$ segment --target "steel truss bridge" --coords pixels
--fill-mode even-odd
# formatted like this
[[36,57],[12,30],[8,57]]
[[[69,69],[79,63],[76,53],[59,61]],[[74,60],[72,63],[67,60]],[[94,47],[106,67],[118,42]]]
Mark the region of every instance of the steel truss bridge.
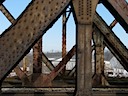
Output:
[[[126,70],[128,71],[128,50],[118,37],[117,37],[111,29],[118,23],[122,26],[124,30],[128,33],[128,3],[124,0],[33,0],[16,20],[12,15],[6,8],[3,4],[4,0],[0,0],[0,8],[1,12],[5,15],[12,25],[0,35],[0,76],[1,90],[0,95],[3,96],[18,96],[22,95],[29,96],[86,96],[128,96],[128,86],[111,85],[107,80],[104,74],[104,48],[107,47],[113,54]],[[62,44],[62,61],[55,67],[42,51],[42,38],[44,34],[46,34],[48,29],[52,27],[55,22],[56,22],[61,15],[63,17]],[[76,43],[68,53],[66,53],[66,25],[69,17],[72,12],[75,21],[76,29]],[[33,74],[30,76],[27,75],[26,72],[19,67],[18,64],[26,55],[31,49],[33,47]],[[9,88],[1,87],[9,73],[14,69],[16,73],[22,84],[22,87],[15,87]],[[115,19],[109,27],[106,23],[98,13],[96,13],[96,6],[101,3],[109,10],[109,12],[113,15]],[[65,74],[65,66],[67,63],[75,54],[76,56],[76,66],[67,74]],[[42,60],[52,72],[46,75],[41,72],[42,68]],[[92,54],[92,50],[95,50],[95,72],[92,76],[92,66],[91,62]],[[69,80],[74,81],[75,82],[72,86],[66,82],[70,81],[65,78],[72,78],[76,73],[75,78]],[[57,77],[63,79],[66,83],[62,84],[62,82],[58,85],[59,80],[56,80]],[[93,47],[91,43],[93,39]],[[57,85],[53,84],[57,81]]]

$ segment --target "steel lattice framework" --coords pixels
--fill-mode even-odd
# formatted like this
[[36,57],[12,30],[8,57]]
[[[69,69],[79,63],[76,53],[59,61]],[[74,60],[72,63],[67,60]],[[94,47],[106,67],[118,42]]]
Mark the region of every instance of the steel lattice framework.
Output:
[[[2,3],[6,0],[0,0],[0,9],[7,18],[12,24],[6,31],[1,34],[0,39],[0,80],[1,84],[10,72],[14,69],[16,73],[21,80],[24,86],[35,87],[41,87],[43,89],[38,89],[38,93],[52,92],[51,89],[55,92],[66,93],[62,96],[67,96],[66,92],[72,93],[76,96],[99,96],[105,94],[105,96],[112,96],[118,94],[128,94],[128,88],[122,89],[119,87],[117,89],[111,88],[113,89],[105,89],[101,90],[96,87],[102,87],[106,88],[106,86],[111,87],[108,82],[104,74],[104,48],[106,45],[126,70],[128,71],[128,50],[126,47],[114,33],[112,29],[118,21],[128,34],[128,5],[125,0],[33,0],[19,17],[16,21],[11,14]],[[46,33],[49,28],[51,28],[61,15],[63,16],[62,51],[62,61],[55,67],[52,63],[45,55],[42,51],[42,36]],[[73,76],[71,75],[76,74],[76,88],[62,88],[58,89],[54,88],[53,89],[49,88],[43,88],[43,87],[52,87],[52,81],[58,76],[62,76],[62,77],[66,76],[65,71],[65,67],[68,61],[72,58],[75,53],[76,55],[76,66],[69,72],[68,76]],[[69,17],[72,12],[73,14],[76,26],[76,43],[68,53],[66,53],[66,24]],[[29,77],[24,71],[27,69],[22,70],[16,65],[22,60],[33,46],[33,74]],[[96,7],[98,3],[102,3],[111,13],[115,18],[115,19],[109,27],[104,20],[96,12]],[[92,50],[95,50],[95,65],[96,63],[95,69],[96,69],[94,74],[92,77],[92,65],[91,61],[92,55]],[[42,60],[51,71],[48,75],[41,74],[42,64]],[[32,91],[32,87],[31,89],[23,90],[21,87],[22,92],[19,94],[23,94],[27,93],[27,90]],[[70,8],[68,16],[66,15],[67,9],[70,5]],[[3,88],[1,95],[4,93],[8,93]],[[92,47],[91,40],[93,40],[94,44]],[[11,92],[15,92],[13,89]],[[56,96],[60,96],[63,94],[61,94]],[[118,91],[122,90],[124,91]]]

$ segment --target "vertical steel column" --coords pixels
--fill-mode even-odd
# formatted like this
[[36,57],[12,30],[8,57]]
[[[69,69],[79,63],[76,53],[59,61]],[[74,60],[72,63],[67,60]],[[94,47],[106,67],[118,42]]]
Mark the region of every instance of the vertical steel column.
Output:
[[[63,12],[62,21],[62,57],[63,59],[66,54],[66,9],[64,13]],[[66,64],[63,70],[62,69],[62,74],[65,74],[66,68]]]
[[93,26],[84,24],[82,25],[83,24],[78,24],[77,44],[77,86],[78,96],[91,96],[91,92],[92,84],[91,85],[92,77],[92,72],[91,68],[92,70],[91,57],[91,39],[92,27]]
[[42,73],[42,38],[34,45],[33,50],[33,73]]
[[77,62],[76,60],[77,64],[77,91],[76,96],[92,96],[92,71],[91,54],[91,47],[92,31],[92,22],[95,11],[95,8],[98,2],[98,0],[74,0],[73,2],[74,10],[75,8],[75,13],[77,21],[76,20],[77,24],[77,32],[78,30],[76,37],[77,35]]
[[104,78],[104,43],[103,45],[104,38],[102,34],[97,31],[96,32],[96,27],[95,30],[93,33],[93,37],[95,48],[95,63],[96,67],[95,65],[96,69],[95,67],[96,71],[95,69],[95,74],[93,78],[93,86],[96,86],[94,87],[99,86],[104,86],[105,85],[104,81],[105,83]]

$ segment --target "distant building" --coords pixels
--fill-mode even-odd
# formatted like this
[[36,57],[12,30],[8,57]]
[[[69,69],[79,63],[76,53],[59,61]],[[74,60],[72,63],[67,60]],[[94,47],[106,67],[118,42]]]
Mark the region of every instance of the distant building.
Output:
[[[107,69],[105,70],[105,75],[107,75],[108,77],[118,77],[121,78],[121,77],[128,77],[128,72],[123,68],[123,66],[120,64],[120,62],[113,56],[111,59],[109,63],[108,62],[105,63],[107,64],[107,67],[106,67]],[[107,68],[109,66],[110,68]],[[108,63],[108,64],[107,63]],[[110,64],[110,65],[109,64]]]

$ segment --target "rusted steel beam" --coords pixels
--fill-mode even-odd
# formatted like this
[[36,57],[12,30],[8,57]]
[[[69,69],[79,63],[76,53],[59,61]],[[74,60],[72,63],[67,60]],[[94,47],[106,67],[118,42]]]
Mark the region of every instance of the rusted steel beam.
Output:
[[23,59],[23,70],[18,66],[15,67],[14,70],[19,78],[21,79],[23,87],[24,85],[25,87],[27,83],[27,85],[31,83],[28,82],[30,82],[28,77],[27,74],[27,67],[26,63],[27,65],[26,59],[26,55]]
[[63,61],[59,61],[61,62],[55,67],[53,71],[51,71],[51,73],[44,79],[43,84],[47,85],[49,83],[60,73],[58,72],[61,72],[63,68],[64,68],[67,63],[73,56],[75,54],[76,46],[72,46],[74,47],[66,54],[68,55],[64,55],[66,56],[61,60]]
[[[58,95],[55,95],[57,93],[66,93],[64,92],[69,93],[73,93],[75,89],[76,88],[69,88],[63,87],[65,88],[59,87],[57,88],[2,88],[1,90],[3,94],[0,96],[10,96],[8,95],[13,96],[14,96],[14,94],[18,95],[17,94],[19,95],[20,93],[20,96],[24,95],[27,96],[35,96],[33,95],[39,96],[43,94],[44,95],[46,93],[50,93],[52,94],[50,95],[49,94],[45,96],[51,96],[52,95],[53,96],[53,95],[56,96],[69,96],[67,95],[60,95],[62,94]],[[55,94],[54,93],[55,91]]]
[[93,78],[93,87],[99,87],[103,86],[108,85],[108,84],[105,78],[104,71],[104,37],[101,33],[97,32],[97,28],[95,27],[94,26],[93,38],[95,49],[95,55],[94,53],[95,59],[95,66],[96,64],[95,68],[95,72]]
[[42,38],[34,45],[33,50],[33,73],[42,73]]
[[18,19],[15,25],[11,27],[1,34],[0,43],[0,81],[2,82],[3,80],[20,61],[29,51],[34,44],[40,39],[42,35],[46,33],[46,29],[47,30],[51,27],[61,14],[64,9],[70,4],[71,0],[51,0],[53,1],[45,0],[33,0],[29,5],[25,11],[21,15]]
[[[18,66],[17,65],[14,69],[14,70],[19,78],[23,81],[25,80],[23,79],[28,79],[27,75],[26,74],[23,70],[20,70],[22,69]],[[28,80],[28,81],[29,81],[30,80]]]
[[11,14],[5,7],[2,3],[0,6],[0,9],[2,12],[13,25],[15,23],[15,19]]
[[[66,54],[66,10],[65,10],[62,16],[62,58],[64,58]],[[62,74],[65,74],[66,69],[66,65],[62,71]]]
[[128,89],[126,88],[93,88],[93,95],[91,96],[127,96],[128,94]]
[[[74,86],[73,88],[64,88],[60,87],[58,88],[1,88],[1,92],[3,96],[7,96],[8,94],[12,96],[15,94],[15,95],[19,94],[17,95],[22,95],[24,94],[28,96],[39,95],[40,92],[40,96],[41,95],[45,93],[51,93],[53,96],[54,91],[55,93],[59,93],[63,92],[61,93],[67,92],[65,93],[70,93],[69,96],[72,92],[72,95],[70,96],[73,96],[73,94],[75,90]],[[91,96],[119,96],[117,95],[122,96],[127,96],[128,94],[128,88],[93,88],[92,91],[93,91],[93,95]],[[58,95],[61,96],[66,96],[64,95]]]
[[98,2],[98,0],[74,0],[73,3],[74,11],[77,21],[76,20],[77,26],[77,33],[76,31],[77,40],[76,38],[77,44],[77,54],[76,52],[77,60],[76,59],[77,67],[77,89],[76,96],[92,96],[92,66],[91,59],[92,61],[91,56],[92,58],[91,53],[91,47],[92,31],[92,26],[93,18],[95,11],[96,6]]
[[127,33],[128,33],[128,26],[127,28],[128,24],[128,5],[126,1],[124,0],[102,0],[102,2],[111,13],[112,15],[113,13],[113,15],[117,21],[121,24]]
[[112,29],[117,23],[117,21],[115,19],[110,25],[109,27]]
[[43,61],[50,70],[51,71],[55,68],[51,61],[47,58],[45,54],[42,52],[42,63]]
[[42,38],[34,45],[33,50],[33,74],[36,73],[42,73]]
[[104,38],[100,32],[99,34],[96,30],[96,28],[93,32],[93,39],[95,47],[95,55],[94,53],[95,61],[95,66],[96,64],[95,68],[96,66],[95,70],[95,74],[93,78],[93,85],[96,86],[102,86],[102,80],[104,73],[104,53],[103,42]]
[[[64,58],[66,54],[66,28],[67,22],[69,18],[71,13],[71,9],[70,8],[68,15],[69,16],[66,16],[67,12],[66,9],[64,12],[62,16],[62,58]],[[62,74],[65,74],[66,69],[66,65],[62,71]]]
[[110,31],[110,29],[100,16],[97,14],[96,14],[94,18],[94,22],[97,27],[98,28],[101,33],[102,31],[102,33],[104,36],[104,42],[106,45],[110,50],[113,54],[119,61],[126,70],[128,71],[128,49],[124,45],[114,33],[111,29]]

